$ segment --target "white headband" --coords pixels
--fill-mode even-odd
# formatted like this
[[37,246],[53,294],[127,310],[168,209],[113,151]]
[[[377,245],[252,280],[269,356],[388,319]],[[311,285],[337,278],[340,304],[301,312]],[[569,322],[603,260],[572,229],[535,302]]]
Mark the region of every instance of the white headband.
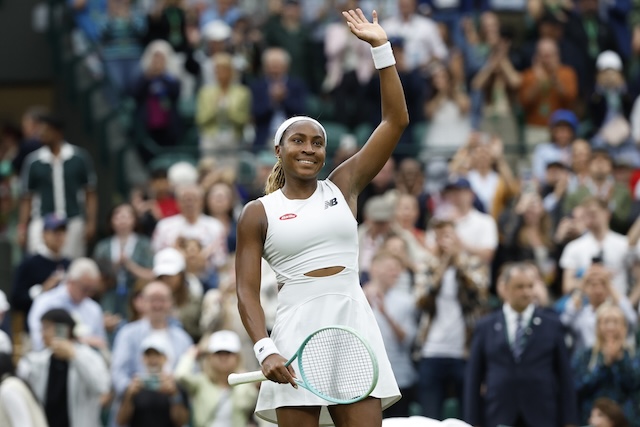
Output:
[[324,127],[316,120],[310,117],[306,116],[295,116],[288,119],[281,124],[277,130],[275,134],[274,142],[274,146],[280,145],[279,144],[285,131],[293,124],[300,121],[309,121],[315,124],[321,128],[326,144],[327,136],[326,131]]

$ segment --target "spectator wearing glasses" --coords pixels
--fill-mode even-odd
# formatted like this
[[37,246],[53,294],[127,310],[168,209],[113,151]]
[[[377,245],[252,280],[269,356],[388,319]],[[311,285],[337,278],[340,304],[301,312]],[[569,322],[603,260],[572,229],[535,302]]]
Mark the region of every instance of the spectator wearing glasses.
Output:
[[66,277],[61,284],[52,290],[39,295],[34,301],[27,318],[33,350],[38,351],[44,349],[41,320],[42,315],[51,309],[60,308],[67,310],[78,322],[78,340],[93,347],[103,349],[106,345],[106,334],[103,317],[103,311],[99,304],[91,298],[99,289],[101,278],[100,272],[95,262],[87,258],[78,258],[70,264]]

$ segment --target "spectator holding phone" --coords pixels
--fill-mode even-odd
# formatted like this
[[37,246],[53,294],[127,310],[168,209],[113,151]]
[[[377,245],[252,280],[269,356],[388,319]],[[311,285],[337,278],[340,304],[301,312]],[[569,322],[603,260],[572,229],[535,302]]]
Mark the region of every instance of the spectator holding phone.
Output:
[[20,361],[18,367],[18,375],[28,383],[38,399],[44,407],[49,426],[64,427],[83,427],[100,425],[101,399],[110,389],[109,373],[105,362],[100,354],[87,345],[80,343],[76,338],[74,330],[76,323],[69,312],[63,309],[55,308],[44,313],[40,319],[42,330],[42,338],[46,347],[42,350],[28,353]]
[[143,363],[145,371],[132,379],[127,388],[117,415],[117,424],[139,427],[181,427],[189,422],[188,397],[182,389],[178,387],[171,374],[166,372],[167,362],[167,355],[171,352],[169,344],[163,335],[151,334],[144,339],[141,345]]
[[[238,372],[242,369],[241,348],[241,342],[238,334],[229,330],[220,330],[212,334],[209,338],[205,351],[202,355],[195,346],[182,357],[176,369],[176,377],[179,383],[184,386],[192,399],[193,411],[193,427],[215,427],[219,426],[234,427],[245,427],[248,422],[255,407],[258,391],[254,384],[243,384],[231,388],[227,381],[228,375],[234,372]],[[202,367],[201,372],[195,372],[196,361],[201,355]]]

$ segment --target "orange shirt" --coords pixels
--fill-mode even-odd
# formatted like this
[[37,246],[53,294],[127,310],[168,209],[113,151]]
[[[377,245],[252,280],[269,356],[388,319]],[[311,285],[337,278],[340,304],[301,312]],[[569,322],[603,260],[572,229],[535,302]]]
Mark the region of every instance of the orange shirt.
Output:
[[554,86],[550,82],[539,86],[540,87],[533,96],[527,99],[527,95],[533,87],[537,87],[539,84],[532,68],[525,70],[522,75],[523,79],[519,94],[519,98],[524,112],[525,124],[530,125],[547,126],[551,113],[558,109],[573,109],[578,93],[577,77],[575,72],[571,67],[565,66],[560,66],[557,71],[557,78],[558,84]]

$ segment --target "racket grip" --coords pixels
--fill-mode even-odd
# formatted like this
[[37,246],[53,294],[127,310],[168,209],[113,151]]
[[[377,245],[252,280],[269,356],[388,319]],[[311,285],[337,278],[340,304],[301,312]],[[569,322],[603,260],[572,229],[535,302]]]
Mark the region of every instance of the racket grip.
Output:
[[228,376],[228,384],[232,386],[242,384],[263,381],[268,380],[261,371],[251,371],[253,372],[239,373],[233,373]]

